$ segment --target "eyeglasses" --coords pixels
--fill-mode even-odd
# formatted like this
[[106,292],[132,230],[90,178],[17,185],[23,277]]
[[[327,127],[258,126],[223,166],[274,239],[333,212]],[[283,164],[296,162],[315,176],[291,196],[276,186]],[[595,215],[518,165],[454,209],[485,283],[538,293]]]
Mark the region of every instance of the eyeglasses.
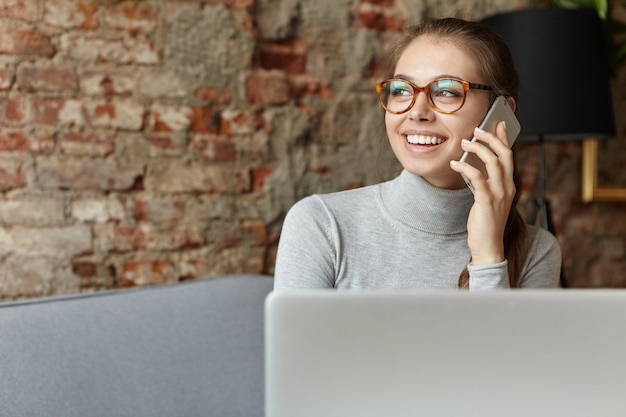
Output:
[[417,98],[417,94],[421,91],[427,94],[428,100],[432,108],[441,113],[448,114],[456,112],[463,106],[469,89],[488,90],[493,90],[490,86],[468,82],[463,80],[452,78],[440,78],[434,80],[422,88],[407,80],[399,79],[390,79],[376,84],[376,88],[382,107],[387,111],[393,114],[401,114],[406,112],[412,108],[415,103]]

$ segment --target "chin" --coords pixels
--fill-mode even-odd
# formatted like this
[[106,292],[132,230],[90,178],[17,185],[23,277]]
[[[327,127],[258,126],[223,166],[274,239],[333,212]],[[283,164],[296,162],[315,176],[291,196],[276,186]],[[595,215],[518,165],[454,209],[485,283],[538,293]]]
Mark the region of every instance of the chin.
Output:
[[429,183],[436,187],[444,189],[460,189],[466,187],[461,175],[453,171],[451,172],[455,175],[450,175],[447,173],[435,172],[423,169],[423,166],[419,167],[411,166],[411,164],[402,164],[403,168],[411,174],[422,177]]

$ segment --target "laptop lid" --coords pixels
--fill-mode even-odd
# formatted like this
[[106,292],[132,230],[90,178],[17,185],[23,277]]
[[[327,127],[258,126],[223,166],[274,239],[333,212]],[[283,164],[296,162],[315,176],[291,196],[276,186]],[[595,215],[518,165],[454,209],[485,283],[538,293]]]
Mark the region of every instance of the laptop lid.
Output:
[[619,417],[626,416],[626,290],[536,290],[469,292],[461,291],[351,291],[309,290],[300,292],[272,292],[266,300],[265,312],[266,374],[266,417],[394,417],[398,416],[461,417]]

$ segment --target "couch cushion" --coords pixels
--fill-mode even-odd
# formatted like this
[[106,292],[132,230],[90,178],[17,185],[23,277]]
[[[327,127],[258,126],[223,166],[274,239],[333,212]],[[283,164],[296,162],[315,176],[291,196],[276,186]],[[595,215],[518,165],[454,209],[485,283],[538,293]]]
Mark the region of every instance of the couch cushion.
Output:
[[263,302],[274,281],[268,276],[233,276],[193,281],[172,285],[0,304],[0,416],[108,416],[189,416],[250,417],[263,415]]

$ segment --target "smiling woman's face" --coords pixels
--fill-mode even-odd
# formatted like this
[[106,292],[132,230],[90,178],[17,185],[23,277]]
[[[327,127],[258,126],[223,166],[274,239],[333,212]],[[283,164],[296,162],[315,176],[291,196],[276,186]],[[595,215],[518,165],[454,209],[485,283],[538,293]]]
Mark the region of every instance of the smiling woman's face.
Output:
[[[451,160],[459,160],[462,154],[461,139],[472,139],[474,128],[480,124],[489,107],[491,96],[489,91],[470,89],[467,93],[466,101],[461,109],[451,114],[440,113],[431,107],[425,94],[420,92],[413,107],[405,113],[396,115],[386,112],[385,120],[388,137],[392,148],[398,160],[407,171],[423,177],[435,187],[450,189],[458,189],[466,187],[462,177],[451,169],[449,164]],[[479,64],[471,56],[451,42],[426,36],[421,36],[412,42],[401,55],[396,66],[394,78],[406,79],[422,87],[435,79],[443,77],[457,78],[473,83],[486,84],[485,80],[480,77],[477,69]]]

